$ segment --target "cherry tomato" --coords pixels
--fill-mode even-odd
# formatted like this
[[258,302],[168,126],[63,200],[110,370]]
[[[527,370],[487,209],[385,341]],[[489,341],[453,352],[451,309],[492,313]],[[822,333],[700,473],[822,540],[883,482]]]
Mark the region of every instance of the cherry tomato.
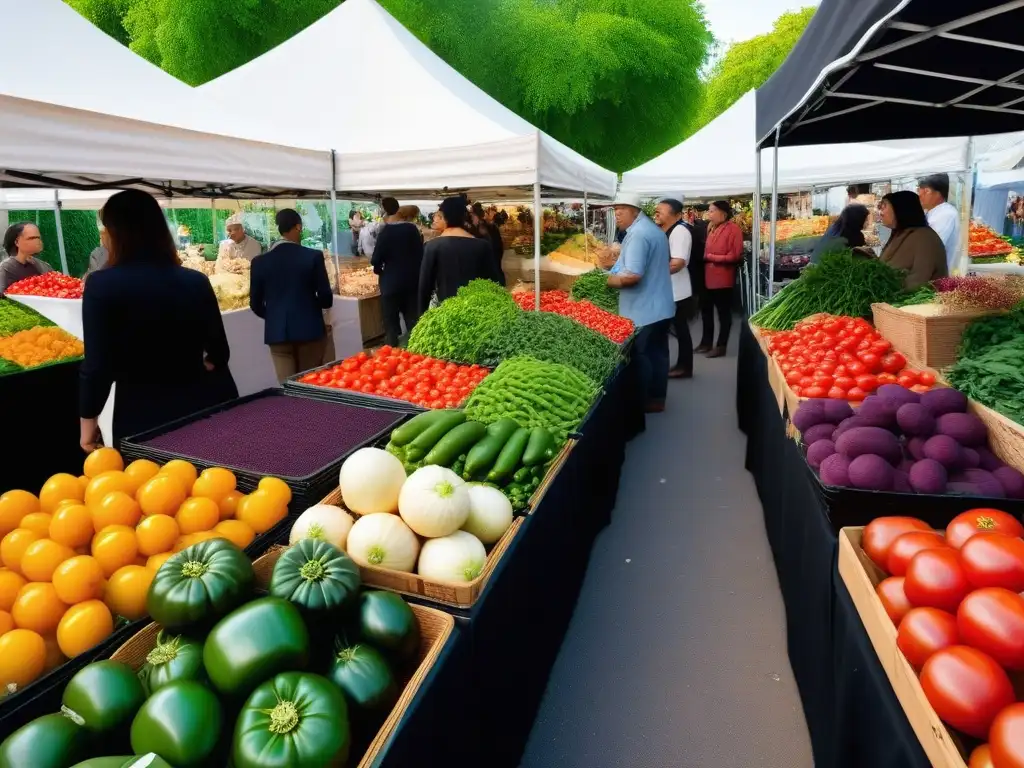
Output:
[[867,368],[861,360],[854,359],[846,364],[846,372],[853,377],[861,376],[868,372]]
[[910,561],[905,576],[904,590],[909,601],[916,607],[934,607],[954,613],[965,596],[970,592],[971,588],[959,558],[959,553],[950,546],[919,551]]
[[835,386],[847,391],[857,386],[856,379],[846,376],[837,376],[835,379]]
[[934,531],[913,531],[904,533],[896,538],[889,547],[886,563],[886,570],[892,576],[904,576],[910,561],[917,553],[927,549],[931,549],[948,546],[943,535]]
[[873,392],[878,389],[879,385],[877,377],[872,374],[866,374],[857,377],[856,381],[857,387],[867,393]]
[[958,629],[957,618],[948,612],[933,608],[919,607],[911,610],[904,616],[899,625],[897,637],[897,646],[913,667],[920,669],[933,654],[958,643]]
[[909,389],[919,384],[916,377],[904,372],[898,376],[898,383],[902,386]]
[[827,397],[831,399],[843,400],[846,398],[847,392],[837,386],[833,386],[828,390]]
[[935,384],[936,378],[933,373],[927,372],[921,372],[918,377],[920,384],[930,387]]
[[1015,592],[1000,588],[985,588],[972,591],[961,603],[957,612],[957,624],[961,640],[965,644],[987,653],[1005,668],[1012,670],[1024,670],[1024,598]]
[[[1024,768],[1024,703],[1015,703],[1002,710],[995,718],[988,733],[991,765],[1001,768]],[[972,754],[970,768],[975,768],[974,754]]]
[[868,372],[873,374],[882,372],[881,360],[878,355],[870,352],[862,352],[859,357]]
[[1001,533],[994,532],[971,537],[960,549],[961,561],[969,582],[974,588],[1001,587],[1016,592],[1024,592],[1024,540]]
[[870,559],[881,569],[886,569],[889,549],[896,538],[905,533],[912,531],[931,531],[930,525],[918,519],[910,517],[881,517],[873,520],[865,527],[862,533],[861,547]]
[[876,592],[887,614],[894,625],[898,626],[901,620],[912,607],[906,597],[903,589],[904,577],[889,577],[880,582],[876,588]]
[[957,549],[961,548],[968,539],[980,533],[1000,532],[1011,536],[1018,537],[1024,536],[1024,526],[1012,515],[997,509],[980,508],[966,511],[956,516],[948,525],[946,529],[947,542],[953,547]]
[[[990,752],[990,748],[988,744],[984,744],[977,747],[972,751],[969,759],[968,768],[994,768]],[[1024,768],[1024,760],[1019,765]]]
[[[988,736],[989,729],[997,715],[1015,701],[1013,687],[1005,671],[987,654],[964,645],[955,645],[936,652],[926,661],[921,671],[920,681],[927,699],[943,721],[971,736],[982,739]],[[998,750],[993,756],[999,765]]]
[[867,393],[858,387],[854,387],[847,391],[847,399],[851,402],[861,402],[867,397]]
[[897,352],[891,352],[888,354],[884,355],[881,361],[882,368],[885,373],[892,374],[899,374],[906,366],[906,360],[904,356]]
[[802,390],[802,396],[813,399],[819,399],[827,396],[827,390],[821,386],[815,384]]

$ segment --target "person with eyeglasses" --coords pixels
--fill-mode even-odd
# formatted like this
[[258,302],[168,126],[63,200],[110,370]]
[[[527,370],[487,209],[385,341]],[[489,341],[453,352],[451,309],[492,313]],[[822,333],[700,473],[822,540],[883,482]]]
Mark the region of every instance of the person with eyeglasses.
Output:
[[12,224],[6,231],[2,245],[7,256],[0,263],[0,295],[4,295],[10,286],[21,280],[53,271],[50,265],[36,257],[43,249],[43,242],[37,225],[27,222]]

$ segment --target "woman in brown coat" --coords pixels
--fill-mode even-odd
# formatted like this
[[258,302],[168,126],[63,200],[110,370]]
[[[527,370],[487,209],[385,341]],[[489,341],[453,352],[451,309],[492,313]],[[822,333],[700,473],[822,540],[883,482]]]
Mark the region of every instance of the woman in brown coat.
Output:
[[900,191],[885,195],[879,203],[879,215],[882,224],[891,230],[891,235],[880,256],[881,261],[896,269],[907,271],[903,288],[911,290],[931,281],[948,275],[945,247],[939,235],[929,227],[924,210],[917,195],[910,191]]

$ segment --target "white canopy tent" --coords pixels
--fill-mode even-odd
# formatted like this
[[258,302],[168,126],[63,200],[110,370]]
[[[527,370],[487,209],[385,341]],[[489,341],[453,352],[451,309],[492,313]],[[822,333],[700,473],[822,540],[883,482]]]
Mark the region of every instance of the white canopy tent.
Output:
[[[286,91],[291,102],[316,106],[310,115],[281,109],[261,121],[229,126],[231,133],[269,142],[333,148],[337,153],[336,187],[340,193],[372,192],[407,197],[437,198],[449,190],[474,190],[478,198],[509,198],[513,189],[538,185],[556,194],[614,196],[617,177],[547,135],[476,87],[429,49],[372,0],[348,0],[334,11],[265,55],[197,89],[216,101],[236,103],[251,94]],[[295,73],[363,73],[376,63],[394,73],[401,87],[349,87],[342,81],[327,99],[321,82]]]
[[[685,141],[637,168],[623,174],[623,188],[645,196],[723,197],[753,194],[757,183],[753,159],[755,151],[756,91],[750,91],[717,118]],[[845,183],[881,181],[938,172],[960,171],[968,167],[966,138],[893,141],[872,143],[787,147],[779,150],[779,191],[786,193]],[[770,174],[770,157],[762,158],[763,173]]]

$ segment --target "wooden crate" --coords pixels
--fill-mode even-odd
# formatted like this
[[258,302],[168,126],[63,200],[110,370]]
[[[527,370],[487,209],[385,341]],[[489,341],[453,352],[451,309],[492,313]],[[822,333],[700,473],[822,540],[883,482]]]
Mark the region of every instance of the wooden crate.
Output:
[[[402,693],[358,764],[358,768],[369,768],[379,757],[431,669],[435,664],[454,629],[454,617],[436,609],[410,604],[419,626],[420,640],[414,668],[410,665],[394,669],[396,681],[402,688]],[[116,650],[111,658],[126,664],[137,672],[145,663],[147,655],[155,648],[158,634],[162,628],[157,623],[150,623]],[[257,569],[257,583],[266,588],[273,565],[271,561],[269,568]]]
[[369,344],[385,335],[380,295],[358,299],[360,325],[364,344]]
[[897,629],[887,615],[875,591],[876,586],[886,576],[870,560],[860,547],[863,528],[842,528],[839,534],[838,570],[857,610],[882,666],[905,713],[926,754],[934,768],[966,768],[965,751],[955,735],[950,732],[939,718],[925,696],[915,671],[896,645]]
[[898,308],[882,303],[871,305],[875,328],[917,367],[924,366],[935,369],[944,368],[954,363],[964,330],[974,320],[991,313],[983,311],[946,312],[939,304],[929,304]]
[[988,430],[990,450],[1005,463],[1019,471],[1024,472],[1024,427],[992,409],[975,401],[969,400],[968,410],[979,418],[986,426]]
[[[362,582],[366,586],[424,598],[441,605],[457,608],[470,608],[475,604],[500,560],[520,531],[525,518],[517,517],[505,533],[491,549],[481,573],[473,581],[462,583],[446,583],[427,580],[417,574],[390,570],[374,567],[360,567]],[[335,489],[322,500],[321,504],[343,507],[340,489]],[[275,547],[268,551],[266,557],[276,552],[275,561],[283,547]],[[349,511],[357,520],[360,515]]]

